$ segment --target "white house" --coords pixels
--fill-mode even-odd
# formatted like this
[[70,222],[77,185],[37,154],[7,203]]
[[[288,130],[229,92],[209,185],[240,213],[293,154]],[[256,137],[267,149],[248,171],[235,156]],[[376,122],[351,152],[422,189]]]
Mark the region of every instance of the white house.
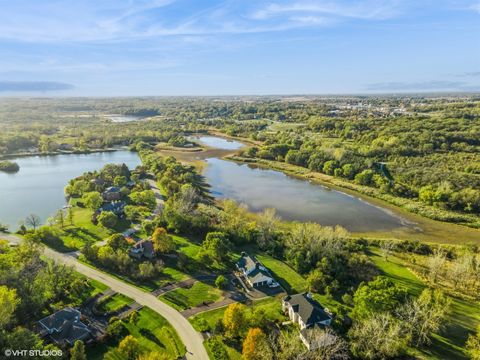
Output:
[[302,341],[309,350],[315,349],[318,345],[312,341],[312,332],[316,329],[320,329],[331,325],[332,315],[307,293],[302,294],[288,295],[282,299],[282,310],[288,315],[292,322],[297,323],[300,327],[300,337]]
[[256,287],[268,285],[268,286],[275,287],[279,285],[274,279],[266,268],[257,260],[253,257],[245,253],[242,253],[242,256],[236,264],[237,269],[242,272],[246,280],[252,287]]

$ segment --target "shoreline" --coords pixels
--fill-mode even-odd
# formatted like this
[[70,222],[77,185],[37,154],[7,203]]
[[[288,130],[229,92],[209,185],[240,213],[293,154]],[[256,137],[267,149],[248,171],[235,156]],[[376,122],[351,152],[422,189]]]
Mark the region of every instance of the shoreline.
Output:
[[132,151],[126,146],[122,147],[116,148],[96,149],[80,151],[66,151],[42,152],[26,152],[22,153],[10,154],[0,155],[0,160],[12,159],[28,157],[33,157],[37,156],[42,157],[48,156],[69,155],[77,155],[88,154],[108,152],[114,152],[118,151],[127,150]]
[[247,158],[243,158],[236,155],[227,155],[222,159],[244,164],[251,164],[262,168],[281,172],[287,175],[325,187],[357,198],[368,203],[369,205],[378,207],[407,222],[413,225],[399,228],[391,231],[351,232],[356,237],[365,237],[377,239],[383,239],[416,240],[434,243],[444,243],[462,245],[466,245],[471,244],[476,245],[480,244],[480,230],[475,228],[448,222],[441,221],[428,218],[419,214],[413,213],[396,205],[370,195],[359,192],[353,189],[343,187],[328,181],[323,174],[312,173],[310,170],[296,166],[295,169],[288,169],[283,166],[276,166],[270,162],[259,162],[255,160],[251,161]]

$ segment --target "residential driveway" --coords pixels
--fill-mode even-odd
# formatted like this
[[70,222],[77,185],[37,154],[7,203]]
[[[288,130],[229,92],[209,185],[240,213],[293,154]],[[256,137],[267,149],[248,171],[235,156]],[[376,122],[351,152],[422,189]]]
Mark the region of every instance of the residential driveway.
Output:
[[[73,255],[59,253],[49,248],[45,248],[44,254],[48,257],[62,263],[73,266],[78,272],[90,278],[103,283],[115,291],[134,299],[137,303],[150,308],[162,316],[174,327],[185,346],[187,351],[185,358],[195,360],[208,360],[209,358],[203,344],[203,338],[179,312],[159,300],[154,296],[109,275],[81,263]],[[12,242],[19,243],[22,239],[14,235],[0,233],[0,237]]]

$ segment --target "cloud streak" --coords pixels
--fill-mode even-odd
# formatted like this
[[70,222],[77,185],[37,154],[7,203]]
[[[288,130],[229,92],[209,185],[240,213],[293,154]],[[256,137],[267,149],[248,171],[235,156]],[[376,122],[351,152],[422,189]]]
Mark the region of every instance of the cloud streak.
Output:
[[461,81],[453,81],[435,80],[430,81],[416,82],[396,82],[374,83],[367,86],[366,90],[373,91],[475,91],[480,89],[480,86],[472,85],[468,83]]
[[0,81],[0,92],[40,92],[57,91],[70,90],[74,88],[74,85],[66,83],[49,81]]

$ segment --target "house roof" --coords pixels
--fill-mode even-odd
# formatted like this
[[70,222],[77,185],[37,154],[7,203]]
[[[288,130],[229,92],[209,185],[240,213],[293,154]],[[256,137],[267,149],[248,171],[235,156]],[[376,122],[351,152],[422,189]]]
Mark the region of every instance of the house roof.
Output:
[[101,207],[101,211],[110,211],[114,212],[123,211],[124,207],[125,207],[126,203],[122,201],[118,201],[116,202],[112,202],[105,204]]
[[65,321],[60,332],[57,332],[50,335],[52,339],[57,342],[67,341],[68,343],[73,344],[77,340],[83,339],[89,335],[90,331],[87,326],[80,321]]
[[81,314],[78,310],[68,307],[54,313],[49,316],[44,318],[39,321],[41,325],[42,325],[48,329],[55,329],[60,330],[63,324],[67,321],[73,321],[79,318]]
[[249,255],[242,255],[242,256],[237,262],[237,266],[240,268],[247,270],[249,270],[256,267],[261,264],[255,258]]
[[81,313],[77,310],[67,307],[39,321],[41,325],[50,331],[54,331],[51,335],[52,339],[57,342],[67,341],[72,344],[78,339],[82,339],[89,335],[90,331],[86,325],[79,320]]
[[331,317],[317,301],[313,299],[307,294],[303,293],[304,294],[287,295],[284,299],[285,302],[289,303],[292,308],[294,312],[298,313],[304,323],[308,327],[312,326],[321,322],[331,319]]
[[255,283],[259,282],[268,281],[266,280],[272,279],[272,277],[268,272],[258,268],[257,268],[251,272],[247,275],[251,282]]
[[112,187],[108,187],[104,192],[105,193],[113,193],[120,192],[121,189],[119,187],[113,186]]
[[143,248],[143,254],[147,256],[155,254],[154,253],[153,241],[144,239],[136,243],[136,244],[132,247],[136,249]]

